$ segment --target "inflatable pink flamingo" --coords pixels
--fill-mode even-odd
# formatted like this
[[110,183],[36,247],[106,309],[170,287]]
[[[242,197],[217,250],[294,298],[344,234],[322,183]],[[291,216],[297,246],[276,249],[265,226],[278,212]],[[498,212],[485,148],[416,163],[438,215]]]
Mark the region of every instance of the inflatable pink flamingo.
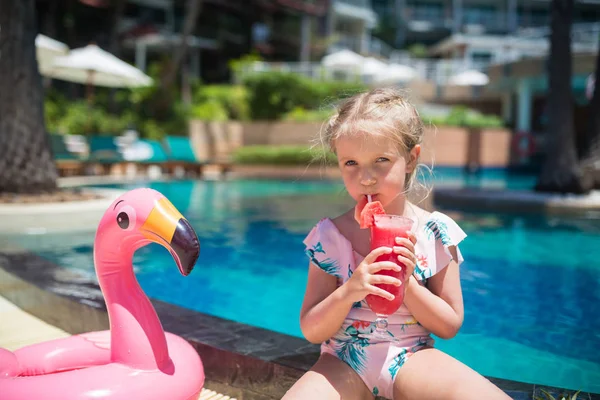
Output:
[[196,234],[188,222],[162,194],[150,189],[137,189],[126,193],[114,201],[101,220],[96,234],[94,246],[94,260],[97,277],[106,302],[110,324],[110,331],[93,332],[25,347],[14,352],[0,349],[0,399],[5,400],[23,400],[44,399],[49,400],[110,399],[114,400],[137,399],[157,400],[170,399],[197,399],[204,382],[204,372],[202,362],[193,347],[181,337],[165,332],[151,303],[140,287],[133,272],[132,259],[135,250],[152,242],[158,243],[168,248],[183,276],[190,273],[199,255],[199,244]]

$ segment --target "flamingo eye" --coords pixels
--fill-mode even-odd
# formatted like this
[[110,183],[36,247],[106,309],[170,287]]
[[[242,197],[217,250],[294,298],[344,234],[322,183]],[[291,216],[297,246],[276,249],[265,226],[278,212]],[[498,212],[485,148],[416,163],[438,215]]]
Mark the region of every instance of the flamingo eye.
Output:
[[132,230],[135,226],[136,216],[135,210],[130,206],[124,206],[119,211],[117,215],[116,221],[119,227],[124,230],[128,231]]
[[129,217],[126,212],[121,212],[117,217],[117,222],[119,226],[123,229],[127,229],[129,226]]

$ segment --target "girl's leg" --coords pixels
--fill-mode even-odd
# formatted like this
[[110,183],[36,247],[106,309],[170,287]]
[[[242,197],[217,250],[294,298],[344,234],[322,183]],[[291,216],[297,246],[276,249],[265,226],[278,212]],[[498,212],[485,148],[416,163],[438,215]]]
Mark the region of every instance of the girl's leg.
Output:
[[394,382],[394,400],[407,400],[411,399],[428,400],[468,400],[472,399],[501,400],[510,400],[510,397],[484,377],[452,357],[434,348],[429,348],[418,351],[410,356],[399,370]]
[[357,373],[349,366],[345,363],[332,355],[325,353],[320,356],[316,364],[291,387],[283,398],[283,400],[313,400],[317,399],[321,400],[336,399],[350,400],[355,399],[359,400],[374,399],[372,395]]

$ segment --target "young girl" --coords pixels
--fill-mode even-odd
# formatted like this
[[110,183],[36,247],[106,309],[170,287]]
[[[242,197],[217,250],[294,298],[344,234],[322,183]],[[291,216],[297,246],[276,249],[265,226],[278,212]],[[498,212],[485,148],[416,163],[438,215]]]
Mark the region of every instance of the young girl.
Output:
[[[343,104],[324,130],[324,141],[336,154],[346,190],[357,203],[364,205],[368,195],[382,204],[387,214],[402,215],[413,219],[414,224],[410,239],[397,238],[394,248],[383,247],[370,251],[369,229],[360,229],[357,220],[360,210],[358,206],[333,219],[323,218],[312,230],[304,241],[310,261],[307,286],[300,317],[302,333],[311,343],[321,343],[321,356],[315,365],[287,393],[283,399],[372,399],[375,395],[392,399],[509,399],[507,395],[482,376],[458,361],[433,347],[432,333],[442,338],[453,338],[463,323],[463,305],[458,266],[463,260],[457,245],[467,236],[450,217],[438,212],[429,213],[409,202],[406,197],[413,184],[420,153],[423,128],[417,112],[402,96],[390,89],[378,89],[352,97]],[[373,285],[380,284],[400,285],[401,281],[393,277],[374,274],[380,270],[400,269],[396,263],[375,261],[379,255],[393,253],[397,255],[407,277],[403,304],[397,312],[389,317],[388,332],[396,338],[397,342],[379,340],[373,336],[376,316],[368,307],[364,297],[373,294],[391,300],[395,296]]]

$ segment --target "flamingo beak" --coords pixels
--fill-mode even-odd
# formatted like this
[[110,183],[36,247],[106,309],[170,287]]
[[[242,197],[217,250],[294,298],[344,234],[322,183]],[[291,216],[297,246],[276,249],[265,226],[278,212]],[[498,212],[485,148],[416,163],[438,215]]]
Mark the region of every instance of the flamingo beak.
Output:
[[192,270],[199,256],[200,246],[198,238],[194,230],[189,223],[173,205],[167,198],[163,198],[157,201],[145,222],[140,229],[141,232],[146,238],[167,248],[173,257],[182,275],[187,276]]

